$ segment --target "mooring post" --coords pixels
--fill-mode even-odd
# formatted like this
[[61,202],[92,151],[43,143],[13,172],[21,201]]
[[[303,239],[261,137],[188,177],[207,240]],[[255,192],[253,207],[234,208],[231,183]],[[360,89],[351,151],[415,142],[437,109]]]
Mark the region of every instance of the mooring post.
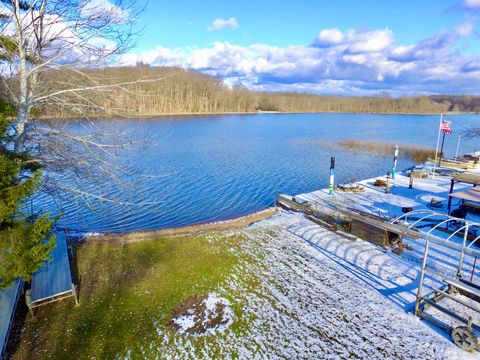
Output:
[[452,198],[451,194],[452,194],[454,187],[455,180],[452,176],[450,187],[448,199],[448,203],[447,207],[448,211],[448,215],[450,215],[451,211],[451,206]]
[[412,189],[413,187],[413,173],[414,172],[410,171],[409,176],[409,189]]
[[334,183],[335,162],[335,157],[331,157],[330,172],[329,189],[329,195],[333,195]]
[[396,171],[398,159],[399,147],[400,146],[396,145],[395,148],[393,164],[392,173],[392,180],[396,179],[395,178]]
[[390,193],[390,186],[391,186],[390,182],[391,178],[391,174],[390,171],[388,171],[386,177],[386,192],[387,194]]

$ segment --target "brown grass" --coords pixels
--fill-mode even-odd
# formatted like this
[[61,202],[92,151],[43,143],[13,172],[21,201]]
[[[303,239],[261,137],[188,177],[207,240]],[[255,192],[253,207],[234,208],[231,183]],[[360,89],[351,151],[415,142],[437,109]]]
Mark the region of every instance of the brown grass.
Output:
[[[355,151],[362,151],[374,154],[386,156],[391,155],[393,156],[395,147],[398,144],[384,142],[355,140],[343,140],[338,143],[339,146],[345,149]],[[399,156],[408,157],[414,161],[420,163],[426,161],[427,159],[435,156],[435,149],[416,145],[400,144],[399,147]]]
[[85,240],[89,243],[103,244],[110,243],[120,245],[155,239],[168,237],[169,238],[176,237],[197,236],[209,232],[214,232],[233,229],[239,229],[261,220],[266,219],[274,215],[279,210],[276,208],[269,208],[264,210],[256,212],[240,217],[227,220],[210,223],[187,226],[182,227],[148,231],[141,231],[121,233],[112,233],[89,237]]
[[219,326],[228,323],[228,319],[224,319],[225,306],[222,302],[216,304],[215,314],[209,318],[207,316],[207,307],[204,301],[208,298],[209,294],[197,294],[183,300],[177,307],[173,309],[170,319],[166,326],[176,332],[179,332],[180,326],[173,320],[185,316],[194,315],[194,325],[186,330],[186,333],[193,335],[205,334],[209,329],[214,329]]

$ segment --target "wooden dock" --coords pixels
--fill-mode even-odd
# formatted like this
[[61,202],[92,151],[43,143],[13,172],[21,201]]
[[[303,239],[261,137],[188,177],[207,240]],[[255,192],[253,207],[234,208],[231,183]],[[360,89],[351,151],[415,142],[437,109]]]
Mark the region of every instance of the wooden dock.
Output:
[[401,245],[404,236],[416,239],[421,238],[422,234],[414,230],[407,228],[401,224],[392,224],[386,218],[359,211],[345,207],[336,207],[325,211],[326,207],[290,196],[285,194],[278,195],[276,202],[278,206],[288,210],[304,212],[306,217],[318,224],[331,231],[348,233],[354,236],[377,244],[385,248],[397,247]]

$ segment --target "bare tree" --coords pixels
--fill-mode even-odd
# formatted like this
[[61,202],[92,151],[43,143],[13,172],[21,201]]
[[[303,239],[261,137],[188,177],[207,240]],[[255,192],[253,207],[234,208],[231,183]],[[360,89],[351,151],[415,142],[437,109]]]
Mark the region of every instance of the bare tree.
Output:
[[[16,107],[17,114],[12,124],[12,146],[17,154],[27,152],[34,156],[33,160],[45,167],[44,191],[61,190],[74,194],[88,202],[88,198],[112,201],[106,194],[89,192],[74,186],[74,182],[62,183],[54,181],[56,173],[69,174],[70,179],[85,178],[106,180],[124,181],[129,170],[116,166],[113,158],[120,151],[133,145],[121,131],[106,132],[93,122],[82,121],[77,124],[41,120],[39,115],[47,109],[50,114],[67,108],[78,119],[90,118],[102,105],[92,99],[107,98],[112,90],[130,92],[129,86],[134,83],[159,81],[159,78],[146,77],[124,81],[107,80],[97,72],[93,75],[91,70],[107,66],[113,63],[119,55],[130,49],[139,32],[136,26],[136,17],[143,8],[134,0],[0,0],[0,67],[1,95]],[[115,117],[116,111],[113,100],[105,103],[109,106],[108,113]]]
[[464,136],[467,138],[472,138],[470,139],[476,138],[480,138],[480,126],[472,126],[470,127],[464,131]]

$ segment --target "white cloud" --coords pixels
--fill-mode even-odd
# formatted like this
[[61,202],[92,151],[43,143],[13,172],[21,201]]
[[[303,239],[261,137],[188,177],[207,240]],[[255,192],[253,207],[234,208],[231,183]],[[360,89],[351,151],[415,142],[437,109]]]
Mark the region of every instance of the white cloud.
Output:
[[471,35],[473,30],[467,22],[447,33],[441,33],[413,44],[395,44],[393,32],[389,28],[369,31],[359,30],[350,30],[343,32],[337,29],[327,29],[320,32],[311,46],[298,45],[294,46],[273,46],[265,44],[257,44],[242,46],[226,42],[216,42],[209,46],[201,48],[191,48],[169,49],[161,47],[139,54],[130,54],[123,57],[121,63],[131,65],[140,61],[155,65],[184,66],[222,79],[230,86],[241,84],[255,90],[284,91],[305,91],[328,94],[374,94],[384,90],[396,95],[424,92],[429,93],[480,93],[480,57],[460,53],[455,43],[463,37]]
[[[474,31],[474,23],[471,21],[465,21],[465,22],[456,27],[456,32],[458,36],[463,37],[470,36]],[[480,3],[480,0],[478,0],[479,2]],[[480,8],[480,6],[479,4],[479,8]]]
[[366,55],[362,54],[352,54],[348,55],[349,54],[345,55],[341,58],[346,62],[350,62],[350,63],[362,65],[367,63],[368,59],[368,58]]
[[329,47],[341,47],[352,53],[373,52],[378,52],[388,47],[393,43],[394,39],[392,31],[387,28],[380,30],[366,31],[351,29],[344,33],[338,29],[334,28],[335,29],[325,29],[321,31],[314,41],[315,46],[324,48]]
[[235,29],[239,27],[239,25],[237,19],[233,17],[228,18],[230,19],[224,19],[218,18],[213,21],[211,25],[208,29],[208,31],[219,31],[225,28]]
[[[86,1],[75,2],[68,10],[58,14],[54,12],[48,12],[42,16],[42,37],[43,45],[42,50],[44,58],[49,59],[47,66],[53,67],[68,64],[74,64],[79,67],[94,66],[105,63],[106,58],[115,52],[118,44],[112,39],[104,36],[100,31],[94,32],[85,30],[89,21],[94,22],[105,21],[105,23],[124,25],[125,21],[129,20],[130,13],[113,4],[108,0],[90,0]],[[35,25],[38,25],[38,11],[34,10],[33,15],[29,12],[22,12],[20,20],[23,26],[22,34],[28,41],[30,51],[36,47]],[[3,33],[14,37],[18,36],[18,30],[13,20],[12,8],[0,3],[0,13],[6,20],[2,29]],[[82,18],[88,16],[94,17],[89,20]],[[36,22],[32,22],[31,17],[37,18]],[[15,63],[9,67],[16,66]]]
[[338,29],[335,28],[331,29],[325,29],[320,32],[316,39],[316,42],[318,46],[325,46],[325,47],[337,45],[341,44],[344,38],[344,37],[343,33]]
[[463,3],[463,7],[467,9],[480,9],[480,0],[464,0]]
[[117,5],[112,3],[108,0],[89,0],[84,3],[80,3],[80,7],[79,11],[82,16],[86,18],[93,16],[97,16],[100,14],[112,17],[116,23],[120,24],[126,22],[128,19],[130,14],[128,10],[123,9]]
[[349,30],[347,33],[347,38],[349,42],[348,50],[353,53],[372,52],[376,52],[384,50],[392,44],[394,40],[393,34],[391,30],[387,29],[381,30],[367,31],[361,32],[363,31]]

